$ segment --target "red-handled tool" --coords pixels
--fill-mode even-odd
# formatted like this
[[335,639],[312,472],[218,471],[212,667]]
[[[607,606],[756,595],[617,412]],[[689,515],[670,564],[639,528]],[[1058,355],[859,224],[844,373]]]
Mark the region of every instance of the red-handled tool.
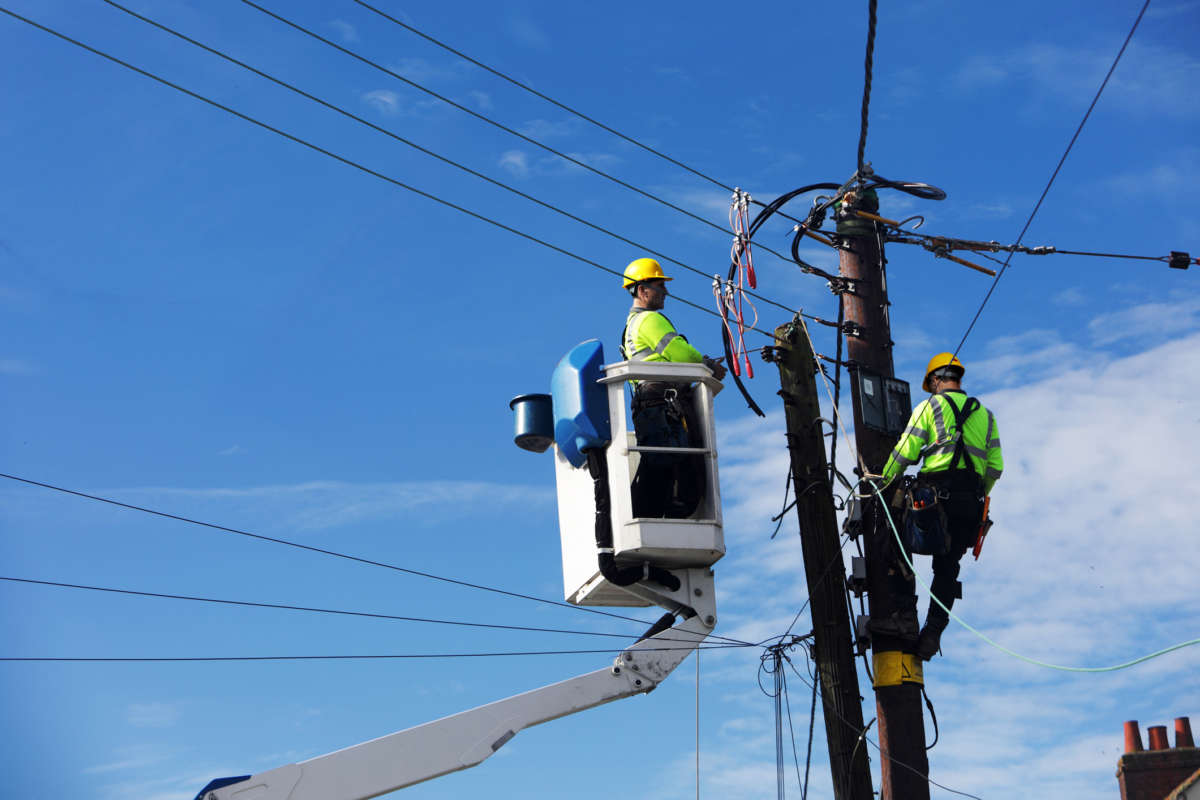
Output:
[[973,548],[973,556],[975,560],[978,560],[987,534],[993,523],[988,514],[990,505],[990,496],[985,498],[980,526],[976,542]]

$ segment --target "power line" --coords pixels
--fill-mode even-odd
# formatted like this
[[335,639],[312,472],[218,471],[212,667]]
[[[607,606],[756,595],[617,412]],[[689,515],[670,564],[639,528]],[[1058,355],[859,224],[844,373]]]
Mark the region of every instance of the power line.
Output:
[[[325,100],[181,32],[119,4],[113,0],[104,0],[108,5],[276,84],[440,161],[561,215],[580,223],[622,242],[659,257],[706,278],[712,277],[709,273],[658,251],[649,246],[630,239],[607,228],[576,215],[513,186],[476,170],[415,142],[331,102]],[[795,309],[749,290],[744,290],[747,294],[794,314]]]
[[[225,599],[79,584],[5,576],[0,576],[0,581],[50,587],[82,590],[148,598],[179,600],[233,606],[285,610],[396,621],[402,621],[511,631],[552,633],[630,639],[637,639],[636,635],[538,627],[497,624],[396,615],[391,614],[343,610],[287,604]],[[659,641],[691,641],[663,637]]]
[[[612,654],[612,649],[584,649],[578,650],[510,651],[453,653],[381,654],[245,656],[149,657],[0,657],[0,662],[56,662],[79,663],[166,663],[287,661],[426,659],[443,659],[591,654]],[[734,649],[753,645],[727,644],[715,644],[696,647],[685,646],[673,647],[639,648],[639,652]]]
[[735,191],[733,187],[698,170],[570,106],[545,94],[523,82],[503,72],[484,63],[401,20],[361,0],[355,0],[359,5],[443,49],[567,112],[588,122],[617,137],[673,164],[727,191]]
[[[249,0],[240,0],[245,4],[289,26],[374,68],[474,117],[621,186],[728,235],[732,234],[722,226],[700,216],[630,183],[571,156],[453,100],[384,66],[311,30]],[[758,247],[792,264],[789,257],[760,243]]]
[[[822,701],[826,704],[838,719],[858,736],[876,749],[882,758],[886,758],[892,763],[917,775],[936,787],[960,796],[981,800],[978,796],[951,788],[931,779],[927,772],[922,772],[916,768],[892,756],[881,748],[876,742],[866,735],[866,729],[858,727],[848,721],[828,699],[823,691],[819,691]],[[790,659],[782,659],[790,666],[800,680],[808,687],[817,691],[817,681],[811,683],[802,676],[791,663]]]
[[[393,185],[409,191],[559,253],[618,277],[624,277],[621,272],[528,233],[413,186],[246,114],[143,69],[5,8],[0,6],[1,12],[74,45],[250,123]],[[677,295],[671,295],[680,302],[715,317],[721,318],[718,312]],[[772,339],[774,334],[753,326],[746,327]]]
[[[514,592],[437,575],[396,565],[273,537],[193,519],[119,501],[13,475],[0,473],[0,477],[11,480],[115,506],[266,542],[285,546],[447,583],[497,594],[586,612],[639,623],[645,625],[647,621],[586,607]],[[747,647],[750,643],[712,635],[712,638],[726,640]]]
[[861,123],[857,154],[857,175],[861,177],[864,171],[864,158],[868,127],[868,115],[873,73],[873,56],[877,17],[877,0],[869,0],[869,18],[865,59],[865,73],[863,95],[861,110]]
[[[1146,0],[1107,73],[1034,207],[1014,245],[1019,246],[1040,208],[1049,191],[1117,66],[1149,5],[1150,0]],[[1010,264],[1014,252],[1010,251],[981,304],[967,328],[953,354],[957,356],[983,311],[994,291]]]

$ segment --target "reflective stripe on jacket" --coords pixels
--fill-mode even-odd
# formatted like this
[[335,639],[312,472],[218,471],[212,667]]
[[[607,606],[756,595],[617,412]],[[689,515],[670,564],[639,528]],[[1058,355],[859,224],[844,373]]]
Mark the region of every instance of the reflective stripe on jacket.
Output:
[[[933,396],[919,404],[913,412],[908,425],[886,463],[882,475],[885,483],[892,480],[908,467],[923,460],[921,472],[925,473],[945,471],[951,467],[959,437],[954,410],[962,410],[968,399],[967,394],[956,389]],[[991,411],[981,406],[964,421],[964,449],[969,465],[982,478],[985,495],[989,493],[1004,469],[997,423]]]
[[692,346],[682,334],[678,333],[666,316],[658,312],[635,307],[629,311],[620,350],[625,359],[635,361],[700,363],[703,358],[702,354]]

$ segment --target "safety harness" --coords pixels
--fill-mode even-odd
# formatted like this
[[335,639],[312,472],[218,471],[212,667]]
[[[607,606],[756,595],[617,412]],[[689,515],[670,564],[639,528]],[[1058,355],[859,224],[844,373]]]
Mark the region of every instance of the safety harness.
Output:
[[937,518],[937,525],[920,524],[915,532],[906,520],[906,543],[914,553],[938,555],[948,552],[951,547],[948,516],[944,505],[954,490],[982,491],[981,475],[975,468],[965,443],[965,424],[974,413],[983,407],[977,398],[968,397],[960,409],[949,397],[943,397],[944,405],[949,406],[954,418],[956,440],[950,464],[945,470],[918,473],[916,478],[908,481],[904,489],[905,509],[906,517],[917,512],[928,521],[930,514]]

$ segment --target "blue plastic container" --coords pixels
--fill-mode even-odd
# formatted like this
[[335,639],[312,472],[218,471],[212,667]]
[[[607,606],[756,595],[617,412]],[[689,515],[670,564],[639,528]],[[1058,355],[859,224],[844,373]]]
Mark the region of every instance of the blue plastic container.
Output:
[[545,452],[553,442],[553,426],[552,397],[547,394],[526,394],[515,397],[510,402],[510,407],[515,413],[515,429],[514,442],[520,448],[538,453]]
[[606,387],[598,382],[603,376],[603,347],[598,339],[590,339],[578,345],[566,354],[554,370],[551,381],[551,394],[553,399],[554,439],[563,455],[572,466],[581,467],[586,461],[586,449],[606,446],[612,439]]

